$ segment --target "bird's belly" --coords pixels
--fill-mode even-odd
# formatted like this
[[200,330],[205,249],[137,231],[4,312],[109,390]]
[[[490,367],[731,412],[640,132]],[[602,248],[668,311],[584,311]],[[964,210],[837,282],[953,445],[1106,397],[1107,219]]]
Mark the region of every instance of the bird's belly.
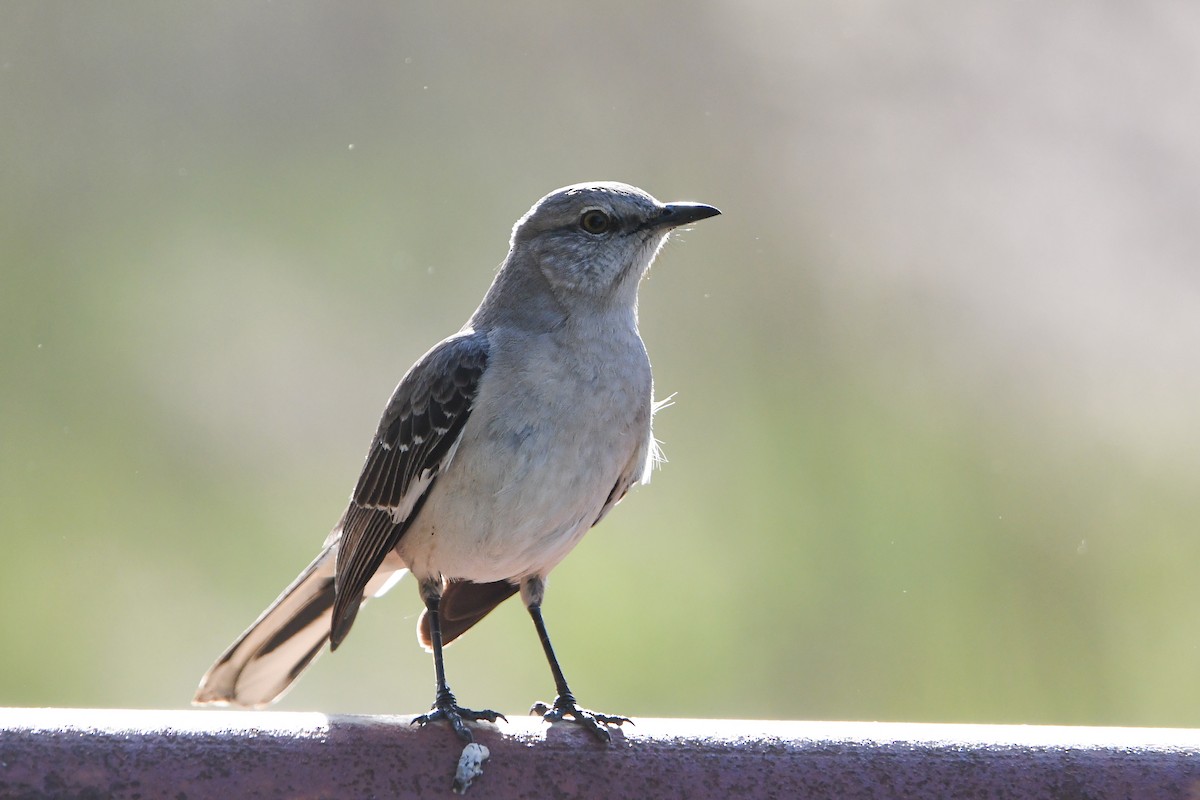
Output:
[[547,569],[559,562],[589,528],[605,499],[582,493],[559,475],[550,472],[509,491],[475,492],[470,487],[481,482],[456,480],[453,474],[443,475],[412,527],[403,536],[397,549],[404,560],[419,577],[439,576],[483,582],[522,577]]
[[614,487],[648,445],[648,396],[645,414],[630,402],[625,410],[587,401],[575,404],[568,413],[555,415],[553,428],[537,421],[548,419],[545,414],[530,414],[528,419],[471,420],[476,429],[468,431],[448,470],[439,477],[419,515],[396,548],[417,578],[440,577],[488,582],[546,573],[560,562],[594,523]]

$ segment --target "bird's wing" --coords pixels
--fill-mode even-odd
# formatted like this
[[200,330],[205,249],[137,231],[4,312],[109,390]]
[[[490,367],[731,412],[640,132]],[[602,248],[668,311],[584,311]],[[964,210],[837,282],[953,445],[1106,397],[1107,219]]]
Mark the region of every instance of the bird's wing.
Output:
[[365,586],[415,518],[437,478],[454,457],[488,362],[487,335],[469,330],[441,342],[420,359],[400,381],[384,413],[341,527],[336,564],[331,643],[335,648],[347,634],[362,601]]
[[609,493],[605,502],[596,518],[592,523],[593,527],[606,517],[609,512],[619,503],[633,486],[638,483],[641,477],[642,470],[635,470],[631,467],[627,467],[620,476]]
[[[592,525],[594,528],[621,501],[632,487],[638,483],[645,484],[649,482],[652,470],[665,459],[648,425],[642,447],[636,448],[609,493],[606,500]],[[650,417],[659,410],[671,404],[671,396],[664,401],[652,402],[650,406]]]

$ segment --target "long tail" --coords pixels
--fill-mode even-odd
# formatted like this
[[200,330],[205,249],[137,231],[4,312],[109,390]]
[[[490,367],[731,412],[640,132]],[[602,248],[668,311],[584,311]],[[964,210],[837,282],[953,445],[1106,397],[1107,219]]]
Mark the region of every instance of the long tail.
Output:
[[[330,637],[337,541],[325,548],[210,668],[202,678],[192,703],[260,707],[270,704],[282,696],[305,669],[323,650]],[[405,574],[404,564],[393,554],[389,554],[364,591],[363,602],[386,591]]]

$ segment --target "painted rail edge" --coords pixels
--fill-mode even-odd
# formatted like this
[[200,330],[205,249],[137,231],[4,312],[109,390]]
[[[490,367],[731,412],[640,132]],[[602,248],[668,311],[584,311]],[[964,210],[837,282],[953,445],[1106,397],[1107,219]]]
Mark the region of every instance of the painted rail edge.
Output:
[[[545,798],[549,797],[712,798],[1010,798],[1196,800],[1200,797],[1200,730],[728,720],[638,719],[603,746],[567,724],[547,726],[535,718],[513,718],[512,722],[477,726],[474,738],[491,753],[469,795],[492,798]],[[447,729],[412,727],[411,717],[327,716],[319,713],[0,708],[0,798],[222,798],[375,798],[452,797],[451,784],[463,747]]]

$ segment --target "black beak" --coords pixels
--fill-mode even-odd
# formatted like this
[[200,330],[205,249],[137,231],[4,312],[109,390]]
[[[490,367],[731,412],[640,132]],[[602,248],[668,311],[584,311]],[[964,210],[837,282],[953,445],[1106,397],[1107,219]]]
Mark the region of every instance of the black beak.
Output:
[[721,214],[717,208],[704,204],[687,202],[667,203],[658,216],[654,217],[646,223],[645,227],[651,228],[666,227],[672,228],[706,219]]

